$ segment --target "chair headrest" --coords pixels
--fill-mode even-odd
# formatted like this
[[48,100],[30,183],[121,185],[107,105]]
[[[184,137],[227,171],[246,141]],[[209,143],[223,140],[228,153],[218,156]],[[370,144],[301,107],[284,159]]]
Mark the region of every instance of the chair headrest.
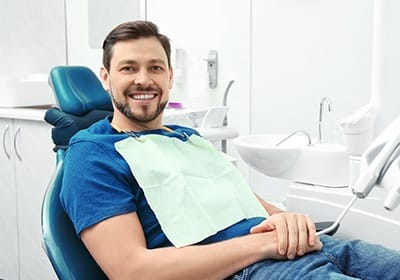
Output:
[[88,68],[83,66],[57,66],[51,69],[49,77],[49,84],[53,90],[57,103],[61,110],[67,113],[79,116],[84,114],[94,109],[112,111],[113,109],[110,96],[104,89],[96,75]]
[[57,151],[59,149],[66,149],[69,144],[70,138],[74,135],[79,131],[88,127],[92,124],[97,121],[113,114],[113,111],[103,110],[92,110],[80,116],[75,115],[66,113],[55,107],[54,107],[47,110],[44,118],[46,122],[54,126],[52,129],[52,139],[55,146],[54,151]]

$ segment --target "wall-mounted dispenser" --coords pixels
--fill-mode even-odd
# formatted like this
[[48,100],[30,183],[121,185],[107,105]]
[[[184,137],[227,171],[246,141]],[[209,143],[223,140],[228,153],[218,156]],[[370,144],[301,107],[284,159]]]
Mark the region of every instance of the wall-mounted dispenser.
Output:
[[217,87],[218,67],[218,55],[216,50],[210,50],[206,59],[205,57],[206,62],[207,60],[207,66],[209,81],[209,88],[215,88]]

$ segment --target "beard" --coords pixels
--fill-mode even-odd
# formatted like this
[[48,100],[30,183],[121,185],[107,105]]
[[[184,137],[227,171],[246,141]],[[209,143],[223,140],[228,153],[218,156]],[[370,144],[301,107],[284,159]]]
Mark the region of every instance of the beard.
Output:
[[118,101],[114,98],[114,96],[111,91],[110,93],[111,97],[116,108],[124,115],[130,120],[136,123],[145,123],[150,122],[156,119],[162,113],[166,106],[168,102],[169,101],[161,102],[159,103],[155,111],[141,114],[137,114],[133,112],[131,110],[126,102],[123,103]]

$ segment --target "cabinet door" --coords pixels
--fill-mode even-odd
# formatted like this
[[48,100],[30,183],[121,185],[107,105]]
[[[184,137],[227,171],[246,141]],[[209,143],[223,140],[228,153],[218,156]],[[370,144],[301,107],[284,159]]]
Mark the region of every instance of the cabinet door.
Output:
[[12,124],[14,123],[9,119],[0,119],[0,130],[1,136],[0,141],[1,145],[0,149],[0,279],[18,279],[18,248],[17,215],[17,207],[15,179],[14,157],[12,137],[13,129]]
[[17,187],[18,209],[19,248],[20,256],[20,279],[57,279],[49,261],[42,248],[41,227],[41,207],[43,197],[50,179],[55,168],[55,154],[52,150],[53,145],[51,139],[51,127],[44,122],[38,121],[14,120],[14,132],[16,143],[16,177]]

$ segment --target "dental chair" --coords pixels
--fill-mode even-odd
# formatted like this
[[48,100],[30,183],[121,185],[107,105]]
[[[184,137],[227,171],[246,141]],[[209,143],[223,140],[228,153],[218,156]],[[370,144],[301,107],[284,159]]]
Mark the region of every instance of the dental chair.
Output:
[[[42,207],[42,237],[43,247],[57,275],[60,280],[87,280],[94,279],[99,280],[107,278],[90,254],[76,233],[72,223],[62,208],[59,197],[63,175],[63,160],[70,138],[80,130],[88,127],[93,123],[112,114],[112,105],[109,95],[105,91],[96,75],[88,68],[80,66],[57,66],[50,71],[49,84],[54,92],[58,107],[51,108],[46,112],[45,120],[54,127],[52,131],[52,138],[55,145],[53,150],[57,153],[56,163],[56,169],[51,179],[44,197]],[[317,230],[322,230],[333,223],[316,223]],[[337,228],[329,233],[333,234]]]
[[46,112],[45,119],[49,124],[53,125],[52,136],[55,147],[57,166],[44,197],[42,207],[42,240],[44,249],[59,279],[64,280],[83,280],[94,279],[99,280],[107,278],[76,234],[71,221],[64,211],[59,200],[59,196],[63,175],[63,159],[69,140],[76,132],[89,126],[94,122],[112,114],[112,105],[109,95],[104,90],[99,80],[91,70],[85,67],[75,66],[59,66],[52,69],[49,76],[49,84],[54,92],[58,107],[51,108]]

